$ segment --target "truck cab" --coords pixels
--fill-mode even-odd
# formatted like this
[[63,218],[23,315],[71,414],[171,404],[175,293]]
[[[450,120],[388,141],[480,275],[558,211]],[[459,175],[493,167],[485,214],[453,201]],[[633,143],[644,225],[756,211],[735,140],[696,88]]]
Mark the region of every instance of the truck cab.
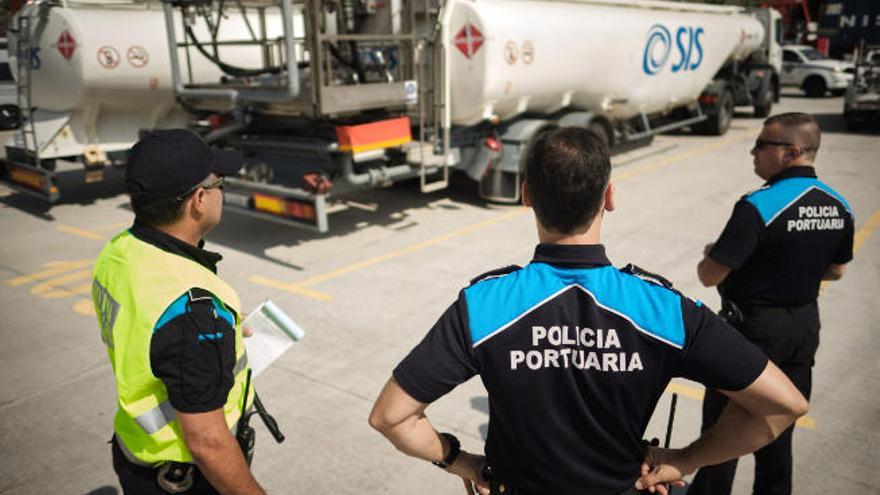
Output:
[[781,76],[781,82],[783,86],[791,86],[800,88],[810,97],[822,97],[828,92],[838,96],[844,94],[853,78],[854,64],[828,58],[814,48],[806,45],[788,45],[783,47],[783,64]]

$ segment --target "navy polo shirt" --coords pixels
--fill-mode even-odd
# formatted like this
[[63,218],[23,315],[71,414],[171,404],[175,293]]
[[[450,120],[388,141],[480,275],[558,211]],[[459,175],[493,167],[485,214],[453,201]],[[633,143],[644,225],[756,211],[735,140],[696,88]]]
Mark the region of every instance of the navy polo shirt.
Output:
[[710,257],[733,270],[719,286],[721,295],[738,303],[772,306],[798,306],[815,301],[822,277],[830,265],[848,263],[853,257],[854,221],[852,211],[843,197],[833,189],[817,179],[814,168],[806,166],[788,167],[772,178],[761,188],[744,196],[736,203],[732,215],[716,243],[709,253]]
[[672,377],[685,377],[718,389],[739,390],[751,384],[765,368],[768,358],[707,308],[671,289],[612,267],[601,245],[538,245],[532,263],[489,275],[464,289],[424,338],[394,370],[394,378],[414,399],[429,404],[478,373],[489,393],[490,415],[485,452],[498,477],[533,493],[576,494],[615,494],[633,485],[644,454],[640,441],[657,402]]

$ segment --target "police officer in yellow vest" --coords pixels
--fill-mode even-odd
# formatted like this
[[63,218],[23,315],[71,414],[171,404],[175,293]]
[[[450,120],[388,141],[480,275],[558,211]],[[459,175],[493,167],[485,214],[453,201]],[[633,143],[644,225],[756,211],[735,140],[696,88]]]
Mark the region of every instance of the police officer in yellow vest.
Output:
[[243,159],[239,153],[211,149],[196,134],[178,129],[149,132],[131,149],[126,170],[126,186],[136,218],[132,227],[113,238],[104,248],[96,263],[93,285],[93,298],[101,331],[116,378],[118,409],[114,420],[113,465],[125,494],[197,493],[264,494],[251,472],[234,435],[241,414],[254,400],[242,337],[240,303],[235,291],[215,274],[220,255],[203,249],[203,238],[221,219],[223,178],[240,170]]

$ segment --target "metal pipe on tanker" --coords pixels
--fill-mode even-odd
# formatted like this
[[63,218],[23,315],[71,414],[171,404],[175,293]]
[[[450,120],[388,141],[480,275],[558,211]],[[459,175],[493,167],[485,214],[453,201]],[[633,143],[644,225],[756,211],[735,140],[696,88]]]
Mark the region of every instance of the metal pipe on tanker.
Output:
[[284,35],[285,47],[287,58],[287,97],[294,98],[298,97],[300,92],[298,68],[296,58],[294,42],[293,11],[291,0],[282,0],[282,11]]
[[[165,24],[167,33],[170,63],[171,67],[172,85],[177,96],[202,97],[213,98],[211,97],[229,98],[230,102],[234,104],[238,94],[237,90],[231,89],[186,89],[182,81],[179,67],[178,48],[178,44],[174,26],[173,5],[169,2],[163,2],[163,7],[165,18]],[[182,19],[186,16],[181,15]]]
[[353,156],[347,153],[342,155],[342,170],[345,181],[351,185],[373,187],[378,186],[387,181],[414,175],[412,167],[408,165],[401,165],[390,167],[382,167],[378,169],[369,169],[366,173],[356,174],[353,168]]

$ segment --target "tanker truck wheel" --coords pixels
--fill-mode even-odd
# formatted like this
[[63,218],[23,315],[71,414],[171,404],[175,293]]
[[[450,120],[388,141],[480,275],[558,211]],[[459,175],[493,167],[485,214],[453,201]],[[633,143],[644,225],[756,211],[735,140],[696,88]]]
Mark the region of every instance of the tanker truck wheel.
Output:
[[719,96],[712,111],[707,113],[707,120],[694,127],[698,133],[708,135],[722,135],[726,133],[730,126],[734,112],[734,101],[732,93],[727,90],[723,90]]
[[614,145],[612,132],[609,127],[605,125],[602,121],[598,120],[592,120],[587,124],[587,129],[593,132],[607,145],[609,149]]
[[765,118],[769,116],[772,110],[773,102],[773,95],[772,91],[767,91],[763,101],[754,105],[754,117],[759,118]]

